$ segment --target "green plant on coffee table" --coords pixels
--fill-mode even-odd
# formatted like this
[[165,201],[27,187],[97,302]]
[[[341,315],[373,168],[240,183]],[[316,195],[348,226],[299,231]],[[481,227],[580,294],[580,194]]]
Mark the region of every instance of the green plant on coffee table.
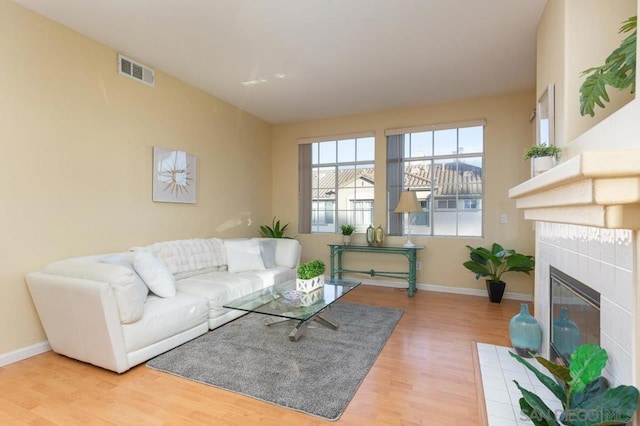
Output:
[[281,227],[280,220],[278,220],[274,217],[272,221],[272,226],[270,227],[267,225],[261,225],[260,228],[261,233],[264,237],[271,238],[285,238],[284,233],[289,224],[288,223]]
[[608,358],[606,351],[597,345],[586,344],[579,347],[571,354],[569,368],[535,355],[535,359],[563,384],[543,373],[521,356],[511,352],[510,355],[532,372],[538,379],[562,403],[563,411],[558,419],[553,411],[542,400],[538,395],[524,388],[514,379],[514,382],[523,395],[519,402],[522,412],[537,426],[558,426],[562,424],[572,426],[623,425],[632,420],[638,404],[639,392],[634,386],[618,386],[610,389],[607,379],[600,376]]
[[340,230],[343,235],[347,236],[352,235],[355,230],[356,229],[354,225],[348,224],[342,224],[344,225],[340,225]]
[[300,264],[297,269],[297,278],[305,280],[314,278],[315,277],[324,274],[325,270],[325,265],[323,261],[318,260],[315,260]]
[[561,151],[561,148],[555,146],[555,145],[539,144],[526,149],[524,152],[523,160],[527,160],[533,158],[543,157],[550,156],[557,158]]

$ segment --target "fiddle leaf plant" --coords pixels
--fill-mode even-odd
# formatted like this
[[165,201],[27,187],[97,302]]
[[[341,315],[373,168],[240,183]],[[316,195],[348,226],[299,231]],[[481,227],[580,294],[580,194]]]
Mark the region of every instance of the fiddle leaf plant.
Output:
[[571,426],[603,426],[624,425],[631,421],[637,409],[639,395],[638,388],[621,385],[611,389],[608,382],[601,374],[608,358],[606,350],[594,344],[586,344],[579,347],[571,354],[569,368],[535,355],[536,360],[554,376],[557,380],[543,373],[521,356],[511,352],[510,355],[532,372],[540,381],[562,404],[563,410],[559,417],[533,392],[524,388],[514,379],[514,382],[523,395],[519,402],[523,413],[537,426],[560,426],[561,424]]
[[496,282],[502,281],[502,275],[508,272],[522,272],[528,274],[535,266],[535,262],[532,256],[525,255],[518,253],[513,249],[505,249],[500,245],[494,242],[490,250],[483,247],[479,247],[475,248],[468,245],[465,247],[469,248],[471,260],[464,262],[463,266],[476,274],[476,279],[483,277],[488,277],[489,281]]
[[635,93],[636,68],[637,16],[633,16],[624,22],[619,32],[624,33],[633,32],[623,40],[619,47],[614,50],[606,59],[604,65],[590,68],[582,72],[581,76],[587,76],[580,88],[580,114],[594,116],[594,109],[596,105],[604,109],[604,102],[610,101],[607,91],[607,86],[623,90],[631,86],[631,93]]

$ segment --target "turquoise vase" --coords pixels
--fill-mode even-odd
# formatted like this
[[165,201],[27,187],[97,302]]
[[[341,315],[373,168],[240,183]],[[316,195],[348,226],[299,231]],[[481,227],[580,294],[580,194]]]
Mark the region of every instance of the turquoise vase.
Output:
[[509,325],[509,332],[512,345],[518,354],[523,357],[531,357],[531,353],[536,354],[540,351],[542,340],[542,329],[538,322],[529,312],[528,304],[522,302],[520,312],[511,319]]
[[581,345],[581,333],[579,328],[568,316],[568,311],[567,307],[560,307],[560,318],[553,321],[553,343],[556,350],[559,354],[568,357]]

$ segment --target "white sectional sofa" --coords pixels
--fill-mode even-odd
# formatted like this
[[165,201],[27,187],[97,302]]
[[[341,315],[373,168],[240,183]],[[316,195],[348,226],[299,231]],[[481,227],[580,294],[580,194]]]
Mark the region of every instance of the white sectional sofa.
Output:
[[227,239],[210,238],[160,242],[144,247],[135,247],[126,252],[66,259],[49,264],[40,272],[27,273],[26,280],[51,348],[57,353],[120,373],[240,316],[245,312],[222,308],[225,303],[259,289],[295,278],[296,269],[300,261],[301,247],[298,241],[291,239]]

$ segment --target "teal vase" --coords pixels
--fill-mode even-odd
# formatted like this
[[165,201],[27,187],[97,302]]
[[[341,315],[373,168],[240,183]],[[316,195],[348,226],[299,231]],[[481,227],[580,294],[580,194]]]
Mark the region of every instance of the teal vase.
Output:
[[511,319],[509,325],[509,333],[512,345],[518,354],[523,357],[531,357],[531,353],[536,354],[540,351],[542,340],[542,329],[538,322],[529,312],[528,304],[522,302],[520,312]]
[[579,328],[568,316],[568,311],[567,307],[560,307],[560,318],[553,321],[553,343],[556,350],[559,354],[568,357],[581,345],[581,333]]

